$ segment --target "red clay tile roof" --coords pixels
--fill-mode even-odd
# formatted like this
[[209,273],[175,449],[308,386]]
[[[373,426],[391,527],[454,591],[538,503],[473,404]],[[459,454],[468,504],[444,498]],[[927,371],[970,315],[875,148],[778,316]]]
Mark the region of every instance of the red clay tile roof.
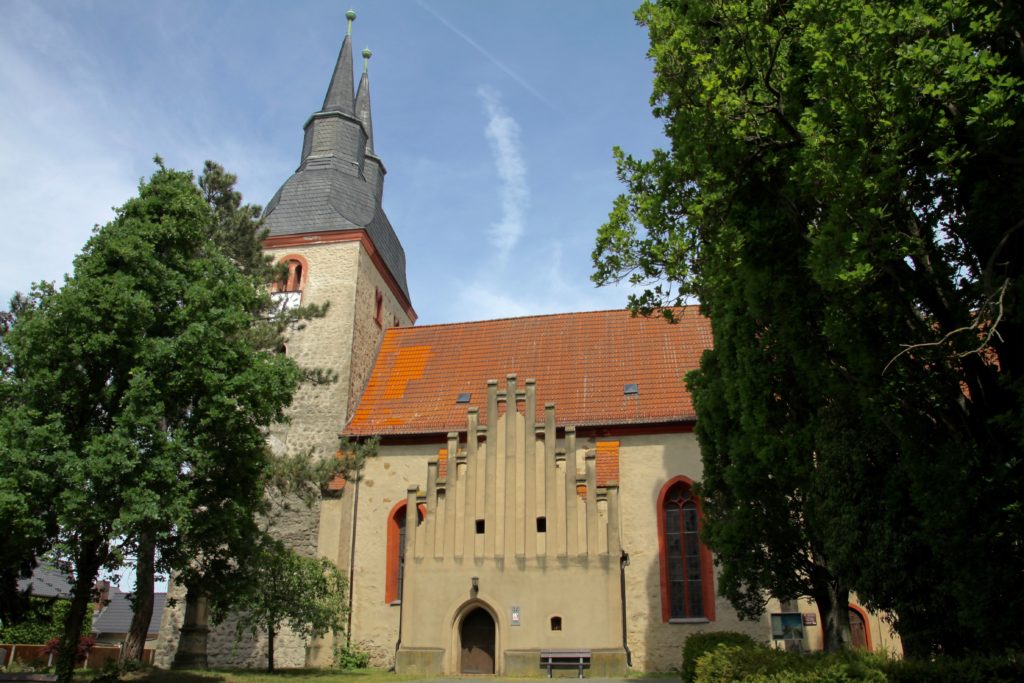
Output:
[[[505,390],[505,375],[515,372],[520,390],[530,378],[537,380],[537,421],[543,420],[544,403],[555,402],[557,425],[594,426],[645,424],[695,420],[695,415],[683,376],[698,366],[701,353],[712,344],[710,323],[692,306],[677,310],[678,324],[668,324],[662,317],[634,318],[624,310],[573,313],[429,326],[390,328],[385,334],[369,381],[345,433],[350,436],[431,434],[465,430],[468,406],[479,407],[481,424],[486,424],[486,381],[497,378],[500,390]],[[638,384],[638,395],[624,395],[625,384]],[[455,403],[458,394],[471,393],[470,403]]]

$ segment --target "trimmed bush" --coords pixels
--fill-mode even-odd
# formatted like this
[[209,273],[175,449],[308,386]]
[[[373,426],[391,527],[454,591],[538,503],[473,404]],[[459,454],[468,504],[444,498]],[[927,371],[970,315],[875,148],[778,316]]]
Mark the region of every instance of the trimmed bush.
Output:
[[697,663],[695,683],[886,683],[887,679],[881,668],[884,663],[879,657],[857,652],[804,654],[787,652],[759,645],[752,647],[739,647],[721,646],[704,654]]
[[754,647],[757,643],[749,636],[738,632],[723,631],[691,634],[686,640],[682,652],[682,663],[681,676],[684,683],[694,683],[696,674],[696,662],[704,654],[720,645],[740,647]]

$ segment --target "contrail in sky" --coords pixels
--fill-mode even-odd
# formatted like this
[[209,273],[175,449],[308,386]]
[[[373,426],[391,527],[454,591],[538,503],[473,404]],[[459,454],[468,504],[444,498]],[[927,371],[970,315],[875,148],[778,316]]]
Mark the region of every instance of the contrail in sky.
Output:
[[499,60],[482,46],[439,14],[422,0],[416,0],[417,4],[433,16],[446,27],[461,38],[529,92],[551,108],[561,113],[561,109],[515,72]]

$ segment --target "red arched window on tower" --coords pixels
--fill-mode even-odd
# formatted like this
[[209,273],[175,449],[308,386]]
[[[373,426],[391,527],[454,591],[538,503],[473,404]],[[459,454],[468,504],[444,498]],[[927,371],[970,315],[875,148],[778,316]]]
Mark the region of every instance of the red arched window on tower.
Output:
[[[390,603],[401,600],[406,553],[406,513],[407,505],[405,501],[401,501],[394,506],[389,514],[387,525],[386,587],[385,602]],[[418,508],[418,523],[423,521],[425,514],[425,506],[421,505]]]
[[304,257],[292,254],[284,257],[277,262],[288,267],[280,275],[278,280],[274,282],[271,289],[272,297],[277,301],[283,301],[285,308],[292,308],[301,305],[302,292],[308,279],[308,265]]
[[713,577],[711,553],[700,541],[701,511],[700,500],[692,493],[693,481],[679,475],[664,485],[659,495],[657,505],[662,597],[662,617],[665,622],[688,619],[715,620]]

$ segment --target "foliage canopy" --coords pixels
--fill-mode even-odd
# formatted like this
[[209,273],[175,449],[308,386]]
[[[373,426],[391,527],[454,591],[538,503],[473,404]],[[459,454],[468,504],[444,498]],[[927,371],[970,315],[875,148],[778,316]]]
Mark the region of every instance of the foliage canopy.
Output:
[[[10,360],[0,391],[5,408],[0,421],[0,513],[17,525],[35,519],[20,550],[38,556],[48,551],[64,559],[76,574],[73,599],[62,643],[76,643],[96,573],[102,567],[116,568],[143,537],[153,538],[166,568],[181,568],[197,556],[213,562],[225,546],[256,535],[254,512],[261,509],[269,457],[263,428],[281,418],[302,375],[293,361],[264,346],[252,329],[270,300],[261,280],[243,273],[211,240],[212,211],[190,175],[161,167],[107,225],[97,230],[75,261],[74,272],[59,290],[44,284],[35,287],[17,310],[16,320],[4,336],[4,349]],[[59,657],[58,674],[67,681],[73,664],[73,646],[66,646]]]
[[[626,279],[644,288],[629,304],[644,313],[696,297],[712,322],[715,344],[691,378],[705,470],[705,535],[723,566],[720,589],[746,614],[758,613],[768,592],[782,598],[805,594],[843,602],[847,587],[876,607],[894,611],[908,652],[1000,649],[1021,646],[1024,566],[1024,457],[1024,352],[1022,296],[1024,100],[1024,50],[1021,6],[992,0],[911,0],[884,3],[756,0],[707,3],[667,0],[643,3],[636,16],[649,30],[655,73],[653,104],[672,146],[643,161],[616,151],[620,177],[627,187],[596,239],[594,280],[601,283]],[[842,645],[844,625],[837,623],[832,643]]]

